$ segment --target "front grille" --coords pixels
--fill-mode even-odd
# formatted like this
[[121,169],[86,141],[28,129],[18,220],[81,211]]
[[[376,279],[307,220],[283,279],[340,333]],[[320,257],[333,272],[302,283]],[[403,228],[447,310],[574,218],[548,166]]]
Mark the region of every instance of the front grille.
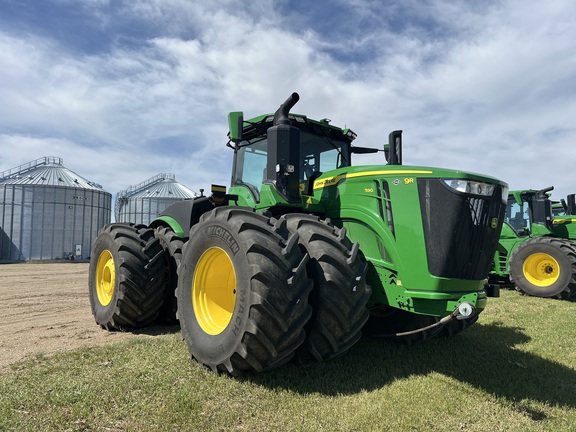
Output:
[[[431,274],[440,277],[477,280],[484,279],[490,270],[504,217],[505,205],[501,199],[501,186],[496,186],[493,197],[480,197],[457,192],[448,187],[442,180],[420,178],[418,182],[419,195],[423,221],[429,270]],[[490,226],[494,217],[498,222],[496,229]]]

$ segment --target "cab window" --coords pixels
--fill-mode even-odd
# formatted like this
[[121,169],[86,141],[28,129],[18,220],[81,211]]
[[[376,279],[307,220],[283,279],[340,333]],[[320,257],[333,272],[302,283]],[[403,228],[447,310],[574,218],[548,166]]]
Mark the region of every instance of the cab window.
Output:
[[508,200],[505,222],[513,228],[515,232],[520,233],[529,230],[531,224],[530,219],[530,215],[529,206],[527,202],[523,200],[522,205],[518,204],[512,195]]

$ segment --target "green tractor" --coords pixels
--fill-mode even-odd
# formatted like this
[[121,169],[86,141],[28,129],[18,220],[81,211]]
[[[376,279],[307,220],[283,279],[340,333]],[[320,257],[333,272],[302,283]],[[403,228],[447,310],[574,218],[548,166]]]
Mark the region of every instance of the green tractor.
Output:
[[552,212],[554,217],[559,216],[567,216],[576,215],[576,194],[569,194],[566,199],[563,198],[559,201],[551,201],[552,205]]
[[489,284],[494,287],[502,287],[513,288],[527,295],[548,298],[566,299],[576,296],[576,236],[575,199],[573,194],[562,200],[554,203],[549,199],[549,193],[554,187],[550,187],[540,190],[527,190],[511,191],[508,198],[505,221],[489,278]]
[[[274,112],[245,121],[241,112],[229,113],[229,146],[234,152],[231,187],[212,186],[212,194],[174,204],[148,226],[114,223],[104,227],[94,243],[89,279],[91,307],[97,323],[108,330],[129,330],[161,320],[171,322],[177,318],[192,358],[214,370],[236,375],[272,369],[294,359],[301,361],[325,361],[344,355],[364,334],[406,341],[421,341],[439,334],[449,335],[460,332],[476,321],[490,294],[484,287],[504,219],[507,184],[483,175],[430,167],[402,166],[402,131],[393,131],[383,149],[353,146],[354,132],[331,125],[327,119],[317,121],[289,112],[300,98],[295,92]],[[388,165],[352,166],[352,155],[383,152]]]

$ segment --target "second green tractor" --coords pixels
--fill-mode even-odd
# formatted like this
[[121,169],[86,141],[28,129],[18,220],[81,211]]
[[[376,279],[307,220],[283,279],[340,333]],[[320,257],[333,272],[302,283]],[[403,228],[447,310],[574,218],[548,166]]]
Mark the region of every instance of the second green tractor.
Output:
[[[162,320],[173,323],[177,318],[192,358],[216,371],[236,375],[272,369],[294,359],[302,361],[325,361],[344,355],[364,334],[404,341],[424,340],[440,334],[451,335],[460,332],[476,321],[491,294],[485,285],[504,219],[508,184],[489,176],[448,169],[402,165],[402,131],[393,131],[380,149],[354,146],[355,132],[331,125],[329,119],[316,120],[289,112],[300,98],[295,92],[275,112],[245,120],[241,112],[229,113],[229,146],[234,153],[230,188],[212,186],[212,194],[174,204],[148,226],[112,223],[102,230],[94,244],[90,269],[90,299],[96,322],[104,328],[127,330]],[[352,166],[354,154],[372,154],[384,164]]]
[[505,219],[489,280],[492,287],[512,287],[521,292],[528,295],[547,298],[568,299],[576,297],[576,207],[574,194],[568,195],[567,199],[553,203],[548,196],[554,187],[550,187],[540,190],[525,190],[511,191],[509,195]]

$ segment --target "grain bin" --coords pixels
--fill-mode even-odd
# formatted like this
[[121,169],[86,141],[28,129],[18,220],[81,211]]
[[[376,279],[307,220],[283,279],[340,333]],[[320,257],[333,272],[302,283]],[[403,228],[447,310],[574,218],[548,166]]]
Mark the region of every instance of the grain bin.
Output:
[[47,156],[0,173],[0,261],[29,261],[63,259],[89,259],[92,243],[101,227],[110,222],[111,212],[111,194],[103,190],[101,185],[87,180],[63,166],[63,159],[56,157]]
[[194,198],[197,195],[192,190],[177,182],[174,174],[165,173],[161,173],[141,183],[119,192],[116,197],[115,210],[115,214],[116,222],[129,222],[148,225],[152,220],[159,216],[161,212],[169,206],[182,200]]

